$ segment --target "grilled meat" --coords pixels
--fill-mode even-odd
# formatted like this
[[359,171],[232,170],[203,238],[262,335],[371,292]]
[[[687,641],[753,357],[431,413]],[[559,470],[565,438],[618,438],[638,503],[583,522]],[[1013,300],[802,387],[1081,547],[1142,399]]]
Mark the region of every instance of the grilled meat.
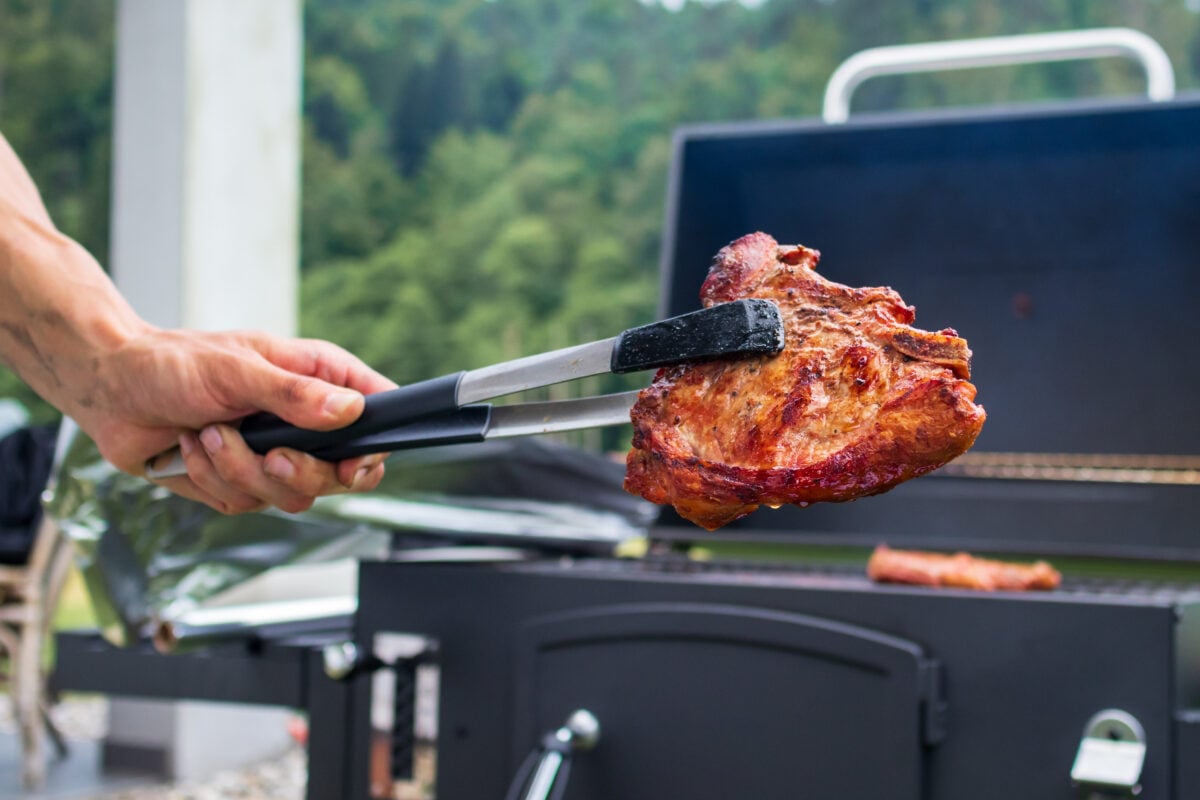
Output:
[[633,407],[634,439],[627,461],[626,489],[659,504],[672,504],[682,516],[711,531],[765,505],[851,500],[886,491],[901,482],[933,470],[969,449],[985,420],[984,409],[974,403],[975,387],[968,382],[971,350],[952,328],[933,333],[910,327],[915,312],[890,288],[852,288],[826,280],[814,270],[819,253],[801,246],[782,246],[765,233],[754,233],[729,244],[718,253],[700,293],[705,306],[747,297],[767,298],[778,303],[786,325],[785,351],[775,356],[662,368]]
[[914,551],[893,550],[881,544],[871,556],[867,568],[868,574],[874,581],[931,586],[956,587],[983,590],[1053,590],[1061,583],[1061,574],[1043,560],[1030,564],[1021,564],[978,558],[962,552],[951,555]]

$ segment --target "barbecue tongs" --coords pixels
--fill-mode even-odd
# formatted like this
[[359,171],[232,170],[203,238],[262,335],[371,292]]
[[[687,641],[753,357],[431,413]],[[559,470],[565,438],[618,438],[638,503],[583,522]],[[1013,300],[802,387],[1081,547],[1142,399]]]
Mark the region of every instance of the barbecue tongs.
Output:
[[[339,430],[320,432],[297,428],[270,414],[260,413],[244,419],[239,430],[251,449],[261,455],[276,447],[294,448],[328,461],[393,450],[482,441],[487,438],[521,436],[627,423],[638,391],[567,400],[494,406],[480,401],[602,373],[625,373],[694,361],[778,353],[784,346],[784,330],[778,307],[769,300],[742,299],[627,330],[615,337],[435,378],[367,396],[364,411],[356,422]],[[158,455],[147,464],[147,477],[156,479],[186,474],[186,468],[177,450]]]

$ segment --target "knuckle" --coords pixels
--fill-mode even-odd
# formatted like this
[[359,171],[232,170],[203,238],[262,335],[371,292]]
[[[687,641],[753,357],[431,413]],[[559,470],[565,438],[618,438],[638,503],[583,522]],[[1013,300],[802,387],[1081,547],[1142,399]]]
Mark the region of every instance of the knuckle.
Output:
[[215,473],[212,463],[196,453],[183,457],[188,476],[193,482],[207,490],[214,483]]
[[301,513],[310,509],[314,503],[314,498],[308,497],[296,497],[289,498],[278,504],[278,507],[285,512],[294,514]]
[[279,397],[284,402],[290,404],[298,403],[305,398],[308,388],[312,383],[311,379],[301,376],[290,376],[282,380],[278,388]]
[[234,510],[230,513],[241,514],[248,513],[260,510],[263,504],[256,498],[245,496],[230,503],[230,507]]
[[248,492],[256,487],[258,470],[244,459],[224,456],[220,454],[213,460],[216,475],[226,484],[242,492]]
[[290,487],[293,491],[301,495],[312,498],[329,493],[337,488],[339,484],[335,470],[331,465],[313,459],[306,464],[304,469],[299,470],[295,479]]

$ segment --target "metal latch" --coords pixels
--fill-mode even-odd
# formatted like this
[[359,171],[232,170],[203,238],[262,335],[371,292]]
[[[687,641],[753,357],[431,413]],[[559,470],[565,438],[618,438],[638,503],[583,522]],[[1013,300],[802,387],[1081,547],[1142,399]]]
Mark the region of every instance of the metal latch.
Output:
[[1140,779],[1146,755],[1145,731],[1139,721],[1128,713],[1118,709],[1107,709],[1097,713],[1087,722],[1075,761],[1071,771],[1071,778],[1084,800],[1097,800],[1104,798],[1135,797],[1141,792]]
[[431,800],[435,794],[437,724],[440,671],[437,663],[438,647],[436,642],[423,637],[400,633],[377,632],[369,651],[363,651],[352,641],[336,642],[325,647],[322,651],[324,672],[334,680],[351,681],[361,677],[370,681],[370,742],[369,755],[370,797],[384,799]]

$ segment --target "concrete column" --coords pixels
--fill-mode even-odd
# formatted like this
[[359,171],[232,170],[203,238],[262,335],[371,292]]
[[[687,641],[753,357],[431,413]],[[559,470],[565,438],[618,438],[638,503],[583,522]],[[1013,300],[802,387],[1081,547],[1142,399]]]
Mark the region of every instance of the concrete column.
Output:
[[287,335],[296,331],[302,18],[299,0],[122,0],[118,1],[111,269],[118,286],[140,313],[156,324],[207,329],[253,327]]
[[[296,330],[302,18],[301,0],[117,0],[111,271],[119,288],[143,317],[160,326],[205,329],[254,328],[290,336]],[[274,754],[287,746],[285,711],[200,703],[166,703],[114,699],[104,754],[109,766],[143,766],[176,780],[198,777]]]

